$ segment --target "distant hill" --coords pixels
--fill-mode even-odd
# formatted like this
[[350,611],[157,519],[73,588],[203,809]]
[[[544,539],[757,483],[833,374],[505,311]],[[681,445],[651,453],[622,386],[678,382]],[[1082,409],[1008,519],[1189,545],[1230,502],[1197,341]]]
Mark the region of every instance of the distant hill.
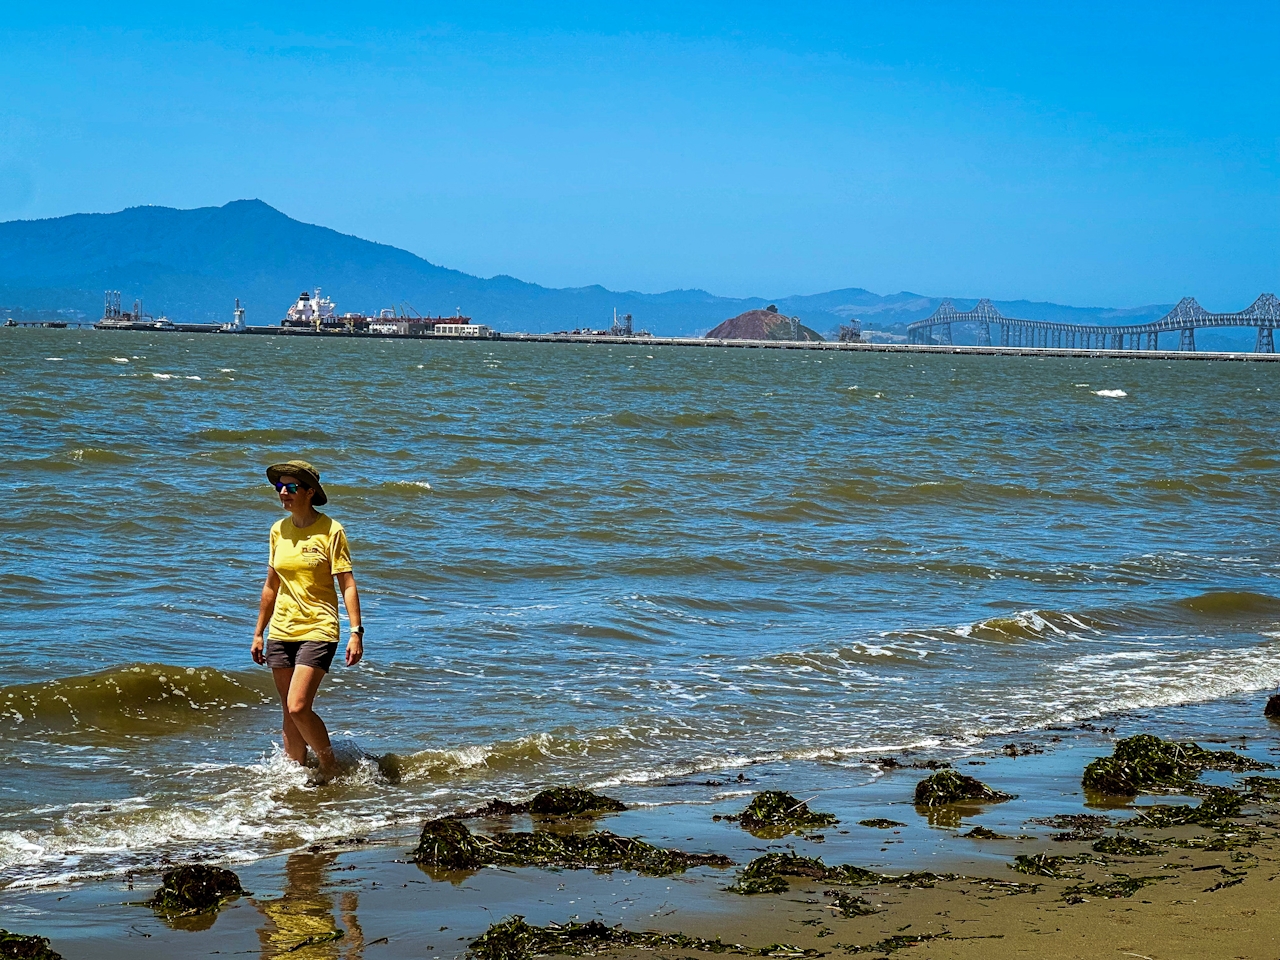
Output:
[[821,341],[825,339],[815,331],[799,322],[798,318],[792,318],[778,312],[775,305],[766,308],[746,311],[721,323],[706,334],[706,338],[729,339]]
[[[183,210],[147,205],[109,214],[80,214],[51,219],[0,223],[0,313],[33,318],[55,315],[98,319],[104,289],[119,289],[126,304],[140,296],[149,312],[187,323],[229,320],[234,298],[241,298],[251,324],[276,324],[301,290],[320,286],[342,312],[372,312],[406,302],[422,313],[451,315],[457,310],[500,329],[534,331],[606,326],[614,311],[633,314],[636,325],[661,335],[700,335],[725,320],[775,303],[783,314],[800,316],[810,330],[830,331],[854,316],[862,318],[864,328],[903,332],[906,323],[931,315],[941,299],[904,292],[883,297],[860,288],[776,299],[719,297],[702,290],[678,290],[655,294],[610,291],[600,286],[555,290],[502,275],[484,279],[437,265],[403,250],[294,220],[259,200],[238,200],[222,206]],[[996,302],[1002,313],[1026,318],[1104,322],[1161,316],[1169,307],[1156,306],[1127,311],[1020,302]],[[977,301],[955,297],[956,306],[966,310]]]

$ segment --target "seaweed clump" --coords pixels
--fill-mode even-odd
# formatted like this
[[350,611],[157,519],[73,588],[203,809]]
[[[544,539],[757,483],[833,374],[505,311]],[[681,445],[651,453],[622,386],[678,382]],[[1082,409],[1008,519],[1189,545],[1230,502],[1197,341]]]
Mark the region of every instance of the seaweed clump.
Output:
[[1150,856],[1160,853],[1160,848],[1153,843],[1137,838],[1120,835],[1099,839],[1092,844],[1092,850],[1097,853],[1121,856]]
[[807,805],[807,801],[800,801],[790,794],[782,791],[765,791],[755,795],[744,811],[738,817],[738,822],[745,829],[754,833],[776,833],[780,835],[799,829],[830,826],[839,822],[833,814],[811,811]]
[[1203,770],[1221,770],[1240,772],[1268,769],[1268,765],[1231,751],[1209,751],[1192,742],[1165,741],[1148,733],[1117,741],[1112,756],[1097,758],[1086,767],[1082,779],[1083,787],[1102,794],[1116,796],[1135,796],[1145,790],[1186,788],[1196,781]]
[[1010,867],[1018,872],[1029,875],[1046,877],[1054,879],[1079,879],[1081,875],[1066,872],[1063,867],[1068,864],[1100,863],[1097,859],[1084,854],[1072,857],[1051,855],[1042,853],[1033,855],[1017,855]]
[[613,798],[584,789],[569,787],[546,789],[537,794],[529,804],[529,812],[534,815],[548,817],[588,817],[600,814],[625,811],[627,807],[621,802]]
[[593,817],[609,813],[625,811],[627,807],[621,801],[586,789],[571,787],[557,787],[543,790],[534,796],[530,802],[515,802],[494,798],[482,806],[456,815],[457,819],[491,818],[530,814],[542,817],[572,818]]
[[951,936],[949,931],[937,934],[924,934],[914,935],[898,934],[872,944],[862,945],[856,945],[836,944],[844,947],[847,953],[851,954],[866,953],[879,953],[888,954],[937,939],[947,939]]
[[4,960],[63,960],[62,956],[50,948],[50,941],[44,937],[12,933],[0,928],[0,957]]
[[969,831],[961,835],[966,838],[984,840],[1007,840],[1012,838],[1006,835],[1001,834],[986,827],[979,825],[974,827]]
[[883,818],[874,818],[857,821],[859,825],[872,828],[881,829],[891,829],[905,826],[905,824],[894,820]]
[[864,898],[845,891],[832,889],[824,891],[824,896],[832,899],[832,906],[843,918],[852,918],[871,915],[881,912],[873,907],[869,901]]
[[804,857],[793,853],[770,853],[752,860],[742,872],[736,883],[726,889],[743,895],[784,892],[788,889],[788,878],[817,880],[844,885],[867,886],[896,879],[851,865],[829,867],[819,858]]
[[485,864],[486,848],[474,834],[459,820],[447,817],[427,822],[422,829],[418,845],[411,856],[415,862],[428,864],[447,870],[462,870],[477,869]]
[[1062,899],[1068,903],[1076,904],[1085,902],[1089,899],[1109,899],[1130,897],[1145,886],[1171,878],[1166,875],[1139,877],[1130,877],[1126,875],[1113,875],[1112,881],[1089,884],[1081,884],[1066,888],[1062,894]]
[[693,866],[729,867],[734,863],[730,858],[716,854],[695,854],[657,847],[640,840],[600,831],[581,836],[544,832],[515,832],[489,836],[472,834],[464,824],[454,818],[442,818],[426,823],[412,858],[415,862],[451,870],[477,869],[486,865],[558,867],[571,869],[626,870],[658,876],[681,872]]
[[173,918],[216,912],[228,901],[245,894],[236,873],[225,869],[197,864],[177,867],[163,874],[161,886],[146,904],[158,913]]
[[1221,826],[1230,823],[1230,818],[1237,816],[1246,799],[1244,795],[1228,789],[1214,788],[1209,791],[1197,807],[1184,804],[1170,805],[1156,804],[1129,821],[1134,826],[1150,828],[1162,828],[1185,825]]
[[546,927],[532,926],[517,914],[494,924],[468,945],[468,956],[474,960],[527,960],[534,957],[553,955],[578,956],[597,953],[608,948],[672,949],[693,950],[718,954],[731,952],[759,956],[816,957],[818,952],[780,944],[753,950],[738,944],[683,935],[628,931],[620,926],[610,927],[596,920],[584,923],[550,924]]
[[942,770],[922,780],[917,784],[915,792],[915,805],[926,807],[936,807],[957,803],[978,801],[991,803],[1002,802],[1013,799],[1012,795],[993,789],[975,778],[963,775],[951,770]]

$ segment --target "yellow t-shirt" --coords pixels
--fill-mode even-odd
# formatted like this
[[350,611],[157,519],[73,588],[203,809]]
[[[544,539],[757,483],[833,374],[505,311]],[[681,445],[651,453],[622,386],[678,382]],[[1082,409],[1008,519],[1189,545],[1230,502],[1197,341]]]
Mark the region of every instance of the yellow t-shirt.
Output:
[[353,570],[345,533],[340,523],[322,514],[312,524],[302,529],[297,528],[289,516],[274,523],[270,535],[270,565],[279,576],[280,586],[269,628],[270,638],[280,642],[318,641],[337,642],[340,637],[337,594],[334,583],[334,575]]

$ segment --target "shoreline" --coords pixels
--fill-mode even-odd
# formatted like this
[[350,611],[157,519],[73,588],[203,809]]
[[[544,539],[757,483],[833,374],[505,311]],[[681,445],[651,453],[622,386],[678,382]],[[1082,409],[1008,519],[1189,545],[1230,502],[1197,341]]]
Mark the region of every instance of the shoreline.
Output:
[[[1280,362],[1280,353],[1273,354],[1238,351],[1199,351],[923,344],[893,343],[856,343],[828,341],[737,340],[688,337],[619,337],[603,335],[503,333],[490,338],[428,334],[387,334],[339,331],[321,331],[265,326],[248,326],[234,335],[306,337],[379,340],[472,342],[490,344],[499,342],[622,345],[649,347],[665,346],[707,348],[770,349],[834,352],[1036,357],[1257,362]],[[94,331],[110,333],[179,333],[222,334],[218,324],[175,324],[172,330],[143,329]],[[93,324],[74,324],[75,329],[93,328]]]
[[[326,844],[225,867],[234,868],[253,895],[233,902],[203,930],[170,928],[138,905],[158,884],[158,872],[44,888],[8,890],[0,905],[0,928],[48,937],[65,958],[145,958],[222,952],[307,958],[458,957],[489,925],[518,914],[539,925],[589,920],[761,947],[780,942],[834,956],[895,937],[932,936],[925,946],[897,945],[928,957],[1068,956],[1201,956],[1223,937],[1234,937],[1234,956],[1272,956],[1269,876],[1280,876],[1280,829],[1257,807],[1240,822],[1254,833],[1219,850],[1164,845],[1158,858],[1096,857],[1086,841],[1054,840],[1063,830],[1036,821],[1059,816],[1131,817],[1137,807],[1194,799],[1144,795],[1129,804],[1091,805],[1080,790],[1080,772],[1090,759],[1107,754],[1115,739],[1143,732],[1239,751],[1269,763],[1280,760],[1273,724],[1262,716],[1263,696],[1255,695],[1116,715],[1094,723],[1026,732],[1009,745],[988,742],[976,753],[952,759],[957,770],[1018,796],[1006,803],[928,812],[913,807],[911,790],[931,770],[906,764],[937,758],[916,752],[868,777],[865,763],[769,762],[705,778],[701,800],[671,802],[663,796],[689,784],[681,780],[609,790],[632,809],[567,828],[605,830],[688,851],[726,853],[739,865],[725,870],[698,868],[666,878],[627,873],[489,867],[467,875],[438,874],[407,861],[418,831],[395,830],[366,842]],[[894,875],[920,870],[1042,885],[1039,891],[1015,893],[958,879],[904,890],[891,883],[850,890],[881,912],[850,918],[840,916],[822,883],[793,880],[787,893],[743,896],[724,890],[748,861],[767,852],[790,852]],[[842,822],[814,833],[762,840],[714,816],[739,812],[754,791],[785,789]],[[1164,877],[1128,897],[1065,903],[1063,890],[1118,874]],[[1108,861],[1069,866],[1073,879],[1026,876],[1008,868],[1014,856],[1044,854]],[[530,829],[527,817],[468,822],[478,833]],[[987,841],[961,836],[976,825],[1011,838]],[[902,825],[885,829],[858,824],[875,817]],[[307,939],[340,930],[342,938],[297,946]],[[1232,775],[1205,774],[1205,784],[1229,784]],[[608,952],[617,956],[654,954],[630,947]]]

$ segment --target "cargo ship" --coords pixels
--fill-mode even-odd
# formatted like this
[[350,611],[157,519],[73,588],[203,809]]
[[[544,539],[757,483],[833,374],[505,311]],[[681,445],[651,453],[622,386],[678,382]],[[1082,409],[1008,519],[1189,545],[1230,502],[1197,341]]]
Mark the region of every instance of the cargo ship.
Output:
[[377,316],[354,313],[337,314],[334,301],[321,295],[321,290],[317,286],[314,295],[304,290],[280,322],[281,329],[308,330],[320,333],[342,333],[393,336],[433,336],[457,338],[496,339],[496,333],[488,325],[472,323],[471,318],[458,315],[451,317],[422,317],[405,302],[400,309],[388,308],[380,310]]

